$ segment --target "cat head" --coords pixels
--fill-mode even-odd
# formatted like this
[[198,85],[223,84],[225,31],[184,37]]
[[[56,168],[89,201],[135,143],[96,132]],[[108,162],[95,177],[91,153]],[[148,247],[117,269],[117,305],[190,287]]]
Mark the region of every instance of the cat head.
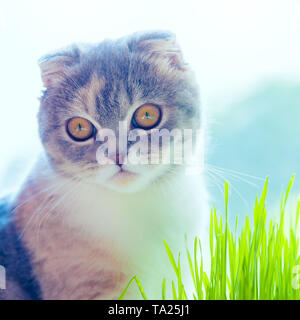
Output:
[[[122,192],[135,192],[154,182],[162,181],[182,171],[184,166],[174,162],[174,151],[169,161],[163,161],[162,151],[181,143],[184,129],[196,130],[200,128],[200,111],[197,85],[190,67],[184,62],[181,50],[173,34],[169,32],[144,32],[114,40],[106,40],[96,45],[75,45],[40,59],[41,76],[46,90],[43,93],[38,119],[40,136],[50,163],[58,173],[83,182],[101,184],[109,188]],[[160,131],[171,137],[171,145],[165,146],[163,138],[159,138]],[[137,155],[144,160],[139,162],[129,161],[131,155]],[[157,140],[150,136],[155,132],[158,136]],[[107,161],[99,161],[102,155]],[[108,132],[116,137],[104,135]],[[179,148],[178,154],[183,157]],[[137,152],[138,146],[143,148]],[[157,158],[151,162],[151,157]]]

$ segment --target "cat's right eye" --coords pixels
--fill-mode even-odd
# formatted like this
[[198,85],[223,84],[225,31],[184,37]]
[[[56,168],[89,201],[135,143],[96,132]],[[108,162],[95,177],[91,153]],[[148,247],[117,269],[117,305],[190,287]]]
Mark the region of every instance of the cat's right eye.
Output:
[[89,139],[94,136],[95,132],[95,129],[92,123],[86,119],[79,117],[75,117],[68,120],[66,128],[69,135],[73,140],[81,142],[85,141]]
[[147,104],[140,106],[135,112],[132,121],[134,127],[139,128],[146,130],[148,130],[157,126],[161,119],[161,111],[159,107],[155,105],[151,104]]

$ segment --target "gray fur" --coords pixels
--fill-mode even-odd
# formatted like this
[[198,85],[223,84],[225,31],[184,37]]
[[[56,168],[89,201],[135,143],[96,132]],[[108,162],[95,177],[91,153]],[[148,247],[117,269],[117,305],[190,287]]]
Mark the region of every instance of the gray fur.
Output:
[[[162,114],[167,116],[159,129],[165,128],[171,131],[175,128],[184,129],[198,129],[201,125],[201,110],[199,106],[199,96],[196,82],[190,69],[183,61],[182,53],[171,32],[158,31],[138,33],[115,40],[106,40],[96,45],[75,45],[44,57],[40,61],[42,77],[45,87],[38,116],[40,137],[50,164],[53,180],[59,180],[57,173],[66,176],[83,180],[90,176],[96,176],[100,169],[96,159],[96,152],[101,142],[94,140],[85,143],[73,141],[66,131],[66,123],[71,118],[86,115],[96,128],[111,128],[118,134],[119,121],[130,118],[133,110],[144,104],[155,104],[161,107]],[[43,184],[42,178],[45,165],[43,157],[41,167],[37,167],[35,174],[24,188],[14,206],[18,209],[16,215],[0,231],[0,263],[6,267],[8,272],[7,291],[0,293],[0,299],[43,299],[44,292],[41,288],[46,287],[51,294],[60,290],[54,279],[42,273],[53,256],[65,257],[65,252],[70,249],[76,255],[78,250],[84,253],[89,249],[86,243],[72,231],[68,234],[63,224],[53,224],[51,230],[45,226],[43,247],[41,251],[35,247],[32,231],[26,230],[27,242],[20,239],[20,234],[28,220],[40,203],[58,195],[41,194],[41,197],[23,203],[22,196],[31,200]],[[95,278],[100,291],[114,286],[116,275],[110,275],[110,267],[107,275],[104,271],[103,279],[98,276],[98,268]],[[64,288],[68,294],[64,293],[68,297],[74,293],[74,288],[82,287],[76,273],[65,271],[70,278],[69,287]],[[73,270],[73,260],[62,260],[62,267],[54,270],[67,282],[64,275],[66,265]],[[89,292],[94,280],[84,271],[85,279],[89,280],[82,289],[86,298],[85,288]],[[153,175],[157,179],[172,173],[168,168]],[[151,181],[153,172],[145,165],[147,183]],[[8,214],[10,209],[0,207],[0,221],[2,209]],[[143,176],[144,172],[136,174],[136,180]],[[83,259],[79,258],[74,263],[80,265]],[[101,260],[103,254],[101,250],[97,262]],[[83,204],[88,193],[82,195]],[[43,211],[47,214],[48,208],[44,206]],[[30,230],[35,230],[33,225],[29,224]],[[135,143],[128,143],[129,149]],[[89,186],[82,184],[89,192]],[[56,243],[53,248],[50,240]],[[59,280],[58,285],[65,286]],[[98,207],[95,208],[98,218]],[[139,191],[139,185],[134,191]]]
[[[52,55],[44,57],[41,61],[50,61],[55,58],[56,63],[62,63],[62,72],[51,76],[63,79],[55,85],[47,87],[41,100],[41,107],[39,115],[40,129],[40,136],[53,163],[59,167],[62,157],[72,162],[74,166],[96,163],[95,155],[99,142],[88,145],[75,144],[65,138],[62,132],[66,119],[77,115],[73,107],[74,102],[83,99],[77,93],[88,85],[95,73],[99,81],[104,81],[105,85],[98,93],[92,107],[81,103],[81,108],[90,115],[99,126],[112,129],[117,131],[118,123],[126,117],[129,108],[137,102],[154,104],[171,107],[171,113],[164,127],[170,130],[174,128],[199,128],[200,122],[199,98],[196,84],[191,71],[182,61],[182,54],[179,47],[174,40],[175,36],[171,32],[159,32],[138,33],[116,40],[106,40],[97,45],[74,46]],[[170,50],[162,48],[160,53],[150,47],[157,42],[159,45],[161,41],[170,43]],[[165,65],[169,56],[168,75],[160,71],[160,64]],[[47,146],[54,144],[59,147],[54,150]],[[172,59],[176,56],[175,65]],[[185,68],[184,72],[181,67]]]

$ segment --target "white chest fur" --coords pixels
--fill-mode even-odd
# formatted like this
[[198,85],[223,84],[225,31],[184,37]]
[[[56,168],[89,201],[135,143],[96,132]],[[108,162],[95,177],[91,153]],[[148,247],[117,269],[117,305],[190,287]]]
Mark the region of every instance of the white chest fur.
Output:
[[[134,275],[138,275],[150,298],[160,298],[162,276],[168,273],[171,269],[163,243],[164,238],[176,252],[184,250],[184,235],[188,234],[191,241],[195,235],[201,235],[205,232],[208,215],[206,204],[206,195],[203,183],[200,176],[186,176],[182,175],[172,182],[169,186],[159,187],[154,186],[135,194],[124,195],[91,185],[81,184],[74,185],[68,184],[52,195],[56,199],[52,204],[40,209],[38,213],[32,210],[32,205],[36,209],[47,195],[42,194],[29,204],[23,206],[17,219],[21,229],[24,229],[24,238],[29,248],[33,253],[35,265],[35,271],[42,284],[44,296],[48,298],[117,298],[129,279]],[[33,214],[48,216],[35,222],[28,223]],[[135,292],[131,297],[137,297]]]

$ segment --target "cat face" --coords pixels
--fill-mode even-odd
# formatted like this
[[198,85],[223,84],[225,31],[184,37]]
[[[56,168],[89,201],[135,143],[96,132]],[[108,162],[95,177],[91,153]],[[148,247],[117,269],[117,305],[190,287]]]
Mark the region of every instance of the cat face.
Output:
[[[40,136],[50,162],[54,169],[61,174],[83,182],[101,184],[120,192],[135,192],[154,182],[165,179],[183,170],[183,166],[176,164],[172,160],[168,163],[160,161],[151,164],[151,156],[158,157],[165,147],[161,138],[151,143],[151,133],[164,129],[168,133],[181,132],[185,129],[200,129],[200,111],[197,87],[191,69],[183,62],[181,50],[170,32],[150,32],[148,33],[138,33],[113,41],[107,40],[97,45],[74,46],[43,58],[40,63],[42,78],[46,89],[43,94],[38,118]],[[132,164],[128,159],[137,152],[137,144],[147,144],[140,153],[140,159],[150,160]],[[109,149],[112,143],[116,145],[113,153],[108,152],[107,163],[99,163],[99,154],[105,154],[104,149]],[[106,131],[114,133],[115,138],[104,137]],[[173,140],[175,144],[179,142],[180,137],[175,135]]]

